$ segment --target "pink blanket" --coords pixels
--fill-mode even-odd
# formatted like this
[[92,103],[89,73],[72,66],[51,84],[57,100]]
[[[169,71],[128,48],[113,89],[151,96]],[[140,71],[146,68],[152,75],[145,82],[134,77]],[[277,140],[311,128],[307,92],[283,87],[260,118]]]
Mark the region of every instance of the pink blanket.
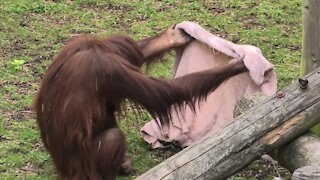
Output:
[[207,69],[227,63],[229,63],[234,59],[238,59],[243,58],[245,64],[249,71],[248,73],[241,74],[233,77],[218,87],[215,91],[211,93],[205,101],[201,102],[199,107],[196,108],[196,114],[187,107],[183,110],[183,114],[178,115],[174,113],[172,115],[172,123],[168,128],[160,127],[155,120],[146,123],[141,129],[141,134],[144,140],[150,144],[152,148],[156,148],[163,147],[162,142],[176,142],[182,147],[188,146],[199,139],[203,137],[210,132],[216,131],[223,126],[233,120],[233,112],[239,100],[243,97],[259,91],[269,96],[275,94],[277,87],[277,82],[276,75],[274,71],[274,67],[270,62],[266,60],[259,48],[249,45],[238,45],[214,35],[207,31],[196,23],[186,21],[177,25],[176,28],[180,28],[196,39],[187,45],[184,50],[176,53],[176,60],[174,70],[174,78],[190,73]]

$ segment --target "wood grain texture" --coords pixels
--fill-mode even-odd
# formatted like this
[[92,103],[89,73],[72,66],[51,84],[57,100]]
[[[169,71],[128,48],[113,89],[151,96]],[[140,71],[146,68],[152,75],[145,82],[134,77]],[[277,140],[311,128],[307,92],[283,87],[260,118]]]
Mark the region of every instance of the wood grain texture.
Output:
[[261,103],[253,107],[238,117],[232,122],[214,134],[210,134],[201,140],[178,153],[152,169],[138,178],[142,180],[151,179],[224,179],[234,174],[245,167],[256,159],[265,154],[288,142],[306,132],[311,127],[319,122],[320,118],[320,74],[319,69],[305,76],[309,81],[309,87],[305,90],[301,90],[297,82],[291,85],[284,90],[285,96],[281,98],[272,97]]

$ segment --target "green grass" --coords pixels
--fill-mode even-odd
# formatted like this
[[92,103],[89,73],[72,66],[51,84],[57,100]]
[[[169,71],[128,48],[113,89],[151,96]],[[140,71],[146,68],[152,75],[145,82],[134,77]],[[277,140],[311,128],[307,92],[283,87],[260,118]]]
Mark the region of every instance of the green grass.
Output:
[[[252,44],[260,47],[266,58],[275,64],[280,89],[295,81],[299,75],[299,71],[301,51],[301,8],[302,2],[298,0],[266,1],[259,0],[201,1],[188,1],[184,2],[170,0],[141,2],[137,0],[128,1],[124,0],[111,0],[107,3],[103,0],[77,0],[70,2],[62,0],[58,1],[30,0],[1,0],[0,5],[0,133],[0,179],[55,179],[55,173],[51,160],[41,144],[33,113],[30,108],[44,70],[63,45],[70,37],[83,33],[90,33],[100,36],[105,36],[115,33],[125,33],[137,39],[152,35],[173,24],[186,20],[196,21],[211,31],[233,42],[245,44]],[[147,115],[138,118],[129,113],[128,118],[120,121],[120,125],[127,135],[128,151],[133,158],[134,164],[134,174],[130,177],[122,177],[122,179],[131,179],[154,166],[170,156],[174,152],[164,151],[151,151],[139,136],[139,130],[143,123],[150,119]],[[163,78],[171,78],[172,56],[168,55],[165,63],[156,65],[150,70],[150,75]]]

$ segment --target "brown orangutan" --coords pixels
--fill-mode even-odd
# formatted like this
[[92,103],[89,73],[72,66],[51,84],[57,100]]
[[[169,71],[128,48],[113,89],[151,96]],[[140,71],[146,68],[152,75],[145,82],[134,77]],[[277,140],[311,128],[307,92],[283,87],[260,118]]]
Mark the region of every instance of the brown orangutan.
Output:
[[161,80],[149,77],[140,72],[139,68],[145,63],[152,63],[160,55],[174,48],[182,47],[191,40],[186,34],[173,26],[157,35],[137,42],[126,36],[113,36],[103,39],[96,38],[89,35],[84,35],[73,39],[64,47],[46,71],[34,104],[37,116],[37,122],[40,129],[41,137],[45,147],[52,157],[60,179],[114,179],[121,170],[125,173],[129,171],[131,166],[128,159],[125,155],[125,136],[118,127],[115,114],[120,111],[126,98],[147,110],[152,116],[160,120],[161,125],[169,125],[171,112],[186,105],[194,108],[196,102],[203,99],[229,77],[248,71],[241,60],[218,69],[212,69],[187,75],[182,77],[170,80]]

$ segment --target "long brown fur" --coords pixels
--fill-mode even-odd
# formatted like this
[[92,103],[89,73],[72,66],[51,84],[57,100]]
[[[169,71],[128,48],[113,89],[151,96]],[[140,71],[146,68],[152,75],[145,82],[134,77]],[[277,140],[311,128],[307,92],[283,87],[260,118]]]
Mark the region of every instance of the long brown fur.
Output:
[[[165,32],[159,35],[137,42],[126,36],[114,36],[104,39],[100,39],[87,35],[75,38],[66,45],[48,68],[44,76],[37,96],[34,105],[36,112],[42,140],[53,160],[60,179],[114,179],[124,164],[125,144],[125,137],[117,125],[115,112],[120,111],[120,106],[125,99],[129,99],[146,109],[153,116],[159,118],[161,123],[165,125],[169,123],[171,111],[187,104],[193,107],[196,101],[204,98],[224,81],[230,77],[243,72],[247,70],[242,62],[217,69],[211,69],[203,72],[195,73],[172,80],[162,80],[151,78],[141,73],[139,69],[143,63],[154,60],[155,56],[173,48],[184,45],[185,43],[174,43],[174,37]],[[173,37],[173,41],[166,41],[169,39]]]

